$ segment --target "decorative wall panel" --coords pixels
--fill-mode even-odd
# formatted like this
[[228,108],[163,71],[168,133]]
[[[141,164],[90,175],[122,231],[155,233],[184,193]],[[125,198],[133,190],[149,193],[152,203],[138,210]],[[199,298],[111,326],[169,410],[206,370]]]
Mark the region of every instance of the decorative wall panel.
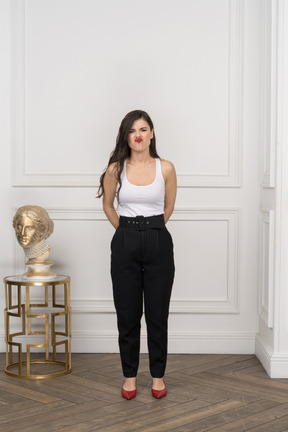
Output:
[[[101,2],[69,0],[13,0],[13,63],[13,143],[14,147],[13,186],[96,186],[114,145],[120,119],[129,111],[139,107],[149,112],[155,122],[159,154],[176,164],[179,187],[207,186],[214,187],[239,187],[241,183],[242,159],[242,132],[243,0],[207,0],[200,2],[165,0],[148,0],[143,11],[142,4],[124,0],[119,3],[112,0]],[[137,14],[147,23],[146,36],[136,32],[131,39],[130,26]],[[109,28],[112,20],[114,32]]]
[[277,124],[277,108],[276,110],[277,102],[277,46],[278,42],[277,29],[277,0],[262,0],[262,66],[261,70],[262,86],[261,98],[262,130],[261,138],[263,151],[261,152],[262,164],[262,187],[275,187],[275,164],[277,140],[276,134]]
[[[174,240],[176,274],[171,303],[171,314],[201,313],[215,314],[238,313],[237,301],[238,289],[238,217],[239,209],[220,208],[210,209],[176,209],[168,225]],[[62,208],[46,208],[56,227],[54,233],[49,240],[51,244],[51,259],[54,263],[53,269],[56,273],[71,275],[71,304],[73,313],[114,313],[110,275],[110,240],[114,231],[103,212],[92,209]],[[16,273],[21,274],[24,269],[23,265],[24,261],[22,249],[16,246]]]
[[269,328],[273,328],[274,314],[274,241],[274,210],[267,211],[262,209],[261,213],[260,228],[260,263],[259,286],[259,312],[261,317]]

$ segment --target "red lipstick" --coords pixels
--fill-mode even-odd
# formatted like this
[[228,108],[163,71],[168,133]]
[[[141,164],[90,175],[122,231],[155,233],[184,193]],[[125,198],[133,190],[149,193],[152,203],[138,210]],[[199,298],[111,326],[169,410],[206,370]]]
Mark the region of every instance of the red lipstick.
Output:
[[142,138],[137,138],[136,137],[135,142],[139,143],[143,141]]

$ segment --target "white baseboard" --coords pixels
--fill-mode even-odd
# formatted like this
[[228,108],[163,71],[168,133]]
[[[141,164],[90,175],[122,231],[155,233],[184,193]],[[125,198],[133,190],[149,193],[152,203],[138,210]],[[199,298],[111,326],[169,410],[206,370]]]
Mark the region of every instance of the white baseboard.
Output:
[[271,346],[257,333],[255,341],[255,353],[257,357],[263,366],[270,378],[288,378],[288,353],[281,353],[274,354]]
[[[187,332],[183,333],[177,332],[169,332],[168,353],[199,354],[255,354],[262,364],[268,375],[272,378],[288,378],[288,353],[274,354],[270,345],[261,338],[259,334],[247,333],[205,333]],[[118,353],[118,333],[114,332],[95,332],[91,333],[81,332],[74,332],[72,335],[72,353]],[[147,353],[146,333],[141,335],[141,353]],[[4,336],[4,332],[0,332],[0,352],[5,352],[6,348]],[[26,335],[23,339],[24,344],[30,340]],[[59,353],[63,347],[59,346]]]
[[270,376],[271,367],[272,349],[267,342],[266,344],[258,333],[255,339],[255,353],[257,357],[263,366],[269,376]]
[[[247,333],[222,333],[170,332],[168,339],[168,353],[198,354],[255,354],[255,334]],[[118,343],[118,332],[111,332],[72,332],[72,353],[115,353],[119,352]],[[141,335],[141,352],[147,353],[147,337],[144,331]],[[1,343],[0,348],[1,352],[5,352],[6,348],[4,338],[4,334],[0,334],[1,338]],[[23,344],[29,341],[29,336],[23,336]],[[61,346],[59,346],[59,352],[61,352]]]

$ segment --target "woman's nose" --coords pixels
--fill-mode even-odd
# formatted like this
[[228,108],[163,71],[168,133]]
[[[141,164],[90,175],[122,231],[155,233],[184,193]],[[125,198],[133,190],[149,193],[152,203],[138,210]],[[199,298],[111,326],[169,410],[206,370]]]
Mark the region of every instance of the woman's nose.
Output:
[[25,234],[25,226],[23,226],[21,231],[21,235],[24,236]]

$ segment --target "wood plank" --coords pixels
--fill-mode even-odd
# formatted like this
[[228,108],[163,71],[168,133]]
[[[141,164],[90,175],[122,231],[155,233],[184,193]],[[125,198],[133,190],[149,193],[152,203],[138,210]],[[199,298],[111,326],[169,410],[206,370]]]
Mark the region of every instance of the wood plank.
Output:
[[[10,409],[10,410],[0,416],[1,429],[5,428],[6,431],[12,423],[14,428],[14,422],[19,423],[19,420],[21,420],[21,426],[28,418],[28,422],[31,423],[31,418],[42,416],[48,413],[49,416],[53,416],[56,411],[61,410],[65,410],[72,407],[75,407],[75,405],[65,401],[59,401],[48,404],[37,404],[34,402],[33,406],[29,405],[29,406],[22,403],[21,405],[14,406],[14,411]],[[6,424],[9,423],[9,425]]]
[[[183,414],[180,416],[174,416],[165,420],[161,418],[152,424],[145,427],[145,432],[158,432],[169,431],[184,425],[190,424],[195,421],[207,417],[209,417],[221,412],[227,411],[245,404],[237,401],[225,401],[218,404],[209,405],[208,407],[202,408],[193,412]],[[132,426],[132,420],[127,420],[120,425],[118,425],[109,428],[109,432],[116,432],[118,427],[118,431],[125,432],[125,428],[128,425]],[[137,419],[133,421],[134,431],[137,432],[143,431],[143,424]]]
[[[0,407],[0,424],[2,419],[5,419],[5,415],[10,416],[11,412],[13,414],[17,413],[17,418],[18,416],[19,412],[28,410],[31,406],[31,400],[25,399],[22,400],[24,401],[13,403],[13,402],[8,403],[3,406]],[[46,406],[39,402],[34,401],[33,404],[36,410],[40,405],[41,407]]]
[[261,415],[265,409],[275,406],[275,402],[265,400],[263,401],[258,401],[250,404],[246,404],[238,408],[223,412],[200,420],[186,425],[182,425],[177,428],[177,432],[191,432],[191,430],[199,432],[213,431],[215,428],[222,427],[226,424],[232,421],[237,419],[241,419],[241,421],[250,414],[250,415],[254,414]]
[[247,386],[247,384],[253,386],[259,390],[268,392],[273,395],[279,395],[284,397],[288,397],[288,386],[284,383],[279,382],[278,380],[264,379],[258,377],[248,376],[239,372],[230,372],[225,374],[225,378],[231,379],[231,380],[241,384]]
[[218,363],[223,364],[224,362],[228,362],[228,364],[235,361],[235,358],[231,358],[235,356],[228,355],[210,354],[198,354],[192,356],[188,354],[180,354],[177,358],[177,362],[172,356],[174,355],[168,355],[167,362],[166,373],[170,373],[175,371],[177,372],[180,368],[184,372],[188,374],[195,371],[199,369],[199,373],[204,366],[204,370],[207,370],[215,364],[217,365]]
[[[261,399],[261,397],[249,394],[242,392],[236,391],[234,387],[229,386],[229,389],[223,385],[222,387],[213,386],[211,382],[203,382],[199,378],[198,380],[193,376],[187,376],[182,374],[181,372],[171,374],[171,379],[177,388],[177,392],[181,391],[183,388],[195,395],[196,394],[197,399],[205,400],[213,402],[219,402],[222,400],[226,400],[231,399],[241,401],[247,403],[253,402],[257,400]],[[166,378],[168,384],[168,375]]]
[[281,391],[281,394],[288,394],[288,384],[277,379],[273,379],[261,377],[253,376],[250,375],[248,376],[245,374],[237,372],[228,372],[225,376],[242,381],[251,383],[255,383],[258,387],[258,385],[263,386],[263,385],[267,388],[273,389],[273,391],[275,390],[278,394],[278,390]]
[[[18,419],[12,422],[10,418],[10,423],[5,425],[5,432],[13,432],[19,430],[22,432],[26,431],[37,432],[48,431],[51,424],[55,430],[54,423],[65,423],[65,421],[70,422],[70,419],[83,417],[83,418],[95,415],[96,410],[105,406],[105,403],[100,401],[93,401],[86,404],[76,405],[72,405],[63,409],[60,407],[57,409],[50,412],[43,413],[40,415],[35,414],[23,419],[20,422]],[[99,410],[99,416],[101,411]]]
[[[47,404],[48,403],[58,400],[62,399],[74,403],[84,403],[93,400],[93,397],[86,396],[81,394],[77,391],[70,391],[66,388],[58,388],[58,383],[66,379],[69,375],[64,376],[56,378],[51,378],[43,380],[30,380],[24,379],[12,378],[6,375],[3,380],[7,381],[7,385],[12,380],[16,383],[15,385],[21,392],[21,394],[26,395],[26,392],[35,392],[36,389],[41,395],[43,400],[48,400]],[[37,400],[41,400],[38,396]],[[55,383],[55,386],[52,384]]]
[[185,366],[186,367],[181,367],[181,371],[183,374],[192,375],[205,371],[209,371],[212,373],[219,368],[226,367],[233,365],[241,364],[243,362],[248,360],[253,362],[253,364],[259,364],[259,362],[254,355],[243,355],[242,357],[238,355],[231,356],[225,356],[220,359],[218,355],[214,360],[212,359],[208,362],[201,363],[197,365],[193,365],[192,368]]
[[43,393],[36,390],[32,390],[30,389],[24,388],[19,385],[12,383],[12,380],[16,380],[16,378],[10,378],[11,383],[10,381],[9,383],[4,381],[1,376],[0,383],[0,385],[1,389],[13,394],[24,397],[27,399],[29,399],[46,404],[54,402],[60,400],[60,398],[47,394],[43,394]]
[[[109,386],[103,386],[102,390],[96,387],[93,381],[91,386],[82,386],[81,379],[76,383],[72,383],[70,377],[65,380],[55,380],[44,383],[43,389],[52,392],[59,392],[56,394],[66,394],[66,392],[70,393],[73,397],[73,402],[82,403],[87,402],[93,400],[100,400],[105,401],[111,403],[117,403],[119,399],[121,388],[112,387],[113,393],[112,391],[108,392],[103,391]],[[71,400],[70,396],[67,400]],[[110,385],[109,389],[111,389]]]
[[233,379],[224,375],[220,377],[216,375],[212,374],[208,372],[203,372],[192,377],[192,382],[193,380],[197,384],[208,386],[215,386],[215,387],[233,391],[237,393],[242,393],[244,392],[249,395],[253,396],[258,399],[264,399],[273,400],[280,403],[288,403],[288,394],[282,392],[280,395],[280,391],[271,393],[270,388],[262,384],[262,386],[247,382],[244,383],[239,380]]
[[252,429],[252,428],[265,425],[276,419],[283,417],[287,414],[288,410],[288,404],[281,404],[283,405],[278,405],[270,409],[268,409],[261,413],[255,415],[251,415],[238,420],[233,421],[221,427],[226,432],[240,432]]
[[269,378],[267,372],[264,370],[263,366],[259,363],[258,365],[254,366],[252,366],[248,368],[242,370],[241,373],[249,375],[249,374],[255,376],[263,377],[265,379]]
[[252,432],[287,432],[288,428],[288,415],[285,416],[279,419],[277,419],[264,425],[258,426],[252,429],[248,429]]
[[214,369],[214,368],[209,369],[209,372],[218,375],[222,375],[226,374],[230,372],[241,371],[242,373],[246,369],[250,367],[256,366],[258,367],[259,366],[259,362],[257,358],[252,358],[252,359],[240,361],[233,363],[229,365],[221,366]]
[[10,393],[1,389],[0,392],[0,397],[1,405],[5,405],[15,403],[22,402],[26,400],[26,398],[21,396]]

